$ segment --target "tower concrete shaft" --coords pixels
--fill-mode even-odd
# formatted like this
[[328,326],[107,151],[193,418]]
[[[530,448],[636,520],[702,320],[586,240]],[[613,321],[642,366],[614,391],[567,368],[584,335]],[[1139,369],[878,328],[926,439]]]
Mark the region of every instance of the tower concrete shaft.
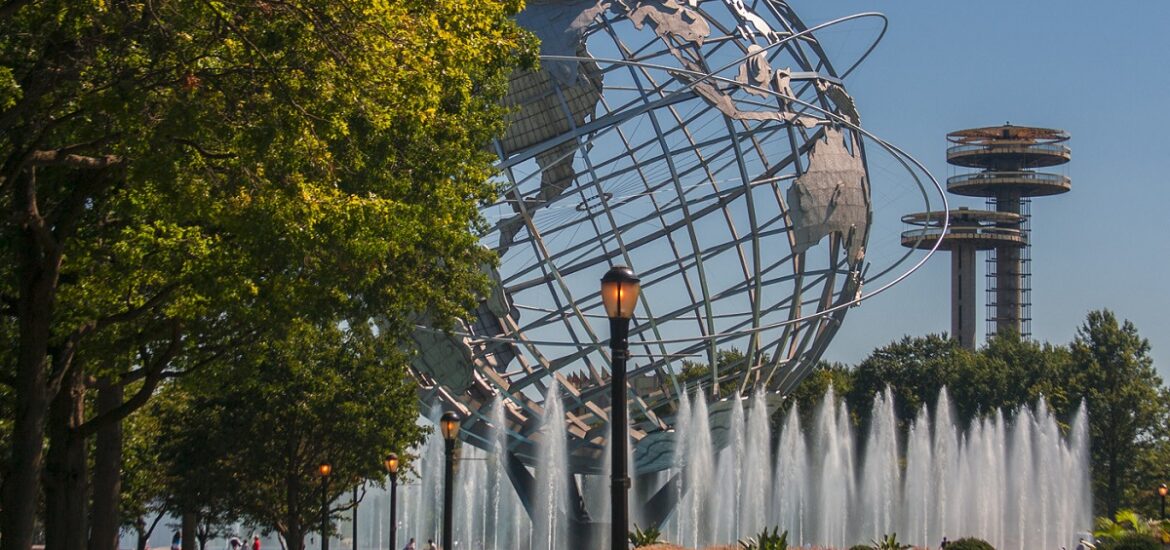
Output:
[[957,338],[962,346],[969,349],[975,349],[977,299],[976,280],[976,257],[977,247],[967,244],[954,247],[951,253],[952,271],[952,297],[951,334]]
[[929,249],[938,241],[940,250],[951,252],[952,271],[951,292],[952,301],[951,334],[967,349],[976,349],[977,276],[977,252],[996,249],[1017,250],[1026,245],[1026,237],[1019,227],[1023,219],[1019,214],[1004,212],[959,208],[949,211],[950,227],[943,233],[944,212],[923,212],[903,216],[902,221],[916,228],[902,233],[902,244],[907,247]]

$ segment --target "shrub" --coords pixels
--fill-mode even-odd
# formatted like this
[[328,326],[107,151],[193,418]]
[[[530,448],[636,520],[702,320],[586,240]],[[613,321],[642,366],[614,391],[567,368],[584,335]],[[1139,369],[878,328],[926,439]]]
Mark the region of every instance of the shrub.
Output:
[[891,533],[882,538],[872,541],[874,543],[870,546],[875,550],[909,550],[913,546],[908,544],[904,544],[897,540],[896,533]]
[[1162,550],[1160,542],[1154,537],[1146,534],[1130,533],[1122,536],[1115,541],[1104,545],[1110,550]]
[[848,550],[874,550],[874,547],[869,545],[862,544],[858,544],[853,546]]
[[645,530],[641,529],[634,523],[634,531],[628,532],[628,537],[631,544],[636,548],[644,547],[659,543],[661,534],[658,528],[653,527],[649,527]]
[[778,532],[778,527],[774,527],[770,534],[766,527],[758,536],[739,542],[744,550],[788,550],[787,541],[788,531]]
[[962,538],[951,542],[947,546],[947,550],[996,550],[993,546],[984,540],[976,538]]

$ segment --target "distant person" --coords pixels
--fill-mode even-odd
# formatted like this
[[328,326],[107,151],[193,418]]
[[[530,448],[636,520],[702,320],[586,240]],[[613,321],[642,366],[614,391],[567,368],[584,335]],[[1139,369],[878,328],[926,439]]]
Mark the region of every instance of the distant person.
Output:
[[254,535],[252,545],[252,550],[261,550],[261,544],[259,536]]
[[180,531],[175,531],[172,540],[171,546],[171,550],[181,550],[182,535]]
[[439,548],[432,539],[428,539],[428,543],[426,549],[427,550],[439,550]]
[[940,544],[940,549],[941,549],[945,550],[947,547],[949,543],[948,538],[944,536]]
[[236,536],[232,536],[229,540],[229,544],[230,550],[242,550],[243,544],[240,538]]
[[404,550],[417,550],[416,547],[415,540],[412,536],[409,541],[407,545],[402,549]]

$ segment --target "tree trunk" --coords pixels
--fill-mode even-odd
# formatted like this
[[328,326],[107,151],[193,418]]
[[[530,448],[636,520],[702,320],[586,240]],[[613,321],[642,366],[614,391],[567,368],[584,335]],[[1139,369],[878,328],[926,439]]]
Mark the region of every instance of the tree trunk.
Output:
[[20,346],[20,361],[15,390],[15,412],[9,462],[3,486],[3,514],[0,523],[0,550],[29,550],[32,546],[36,513],[39,497],[38,483],[43,459],[44,430],[47,401],[42,353],[33,365],[25,348],[26,340],[22,335]]
[[[119,506],[121,485],[120,472],[122,453],[122,430],[121,421],[114,421],[97,430],[94,461],[93,482],[93,499],[89,550],[118,550],[121,520]],[[123,387],[104,378],[99,384],[97,401],[98,415],[105,414],[122,404],[123,398]]]
[[145,519],[140,516],[135,520],[135,528],[137,535],[136,550],[146,550],[150,533],[147,531]]
[[181,517],[181,533],[182,537],[181,546],[181,550],[196,550],[196,533],[198,521],[198,515],[192,512],[184,512]]
[[[286,486],[285,484],[287,503],[286,507],[287,513],[284,522],[287,527],[285,537],[287,544],[287,550],[305,550],[304,538],[306,529],[302,522],[301,507],[301,489],[300,478],[295,471],[286,471]],[[295,457],[295,449],[289,453]]]
[[[16,253],[19,270],[19,297],[17,303],[18,338],[14,392],[15,407],[11,437],[11,449],[2,492],[3,513],[0,517],[0,550],[29,550],[32,545],[39,490],[38,484],[43,460],[44,432],[49,395],[46,383],[46,375],[51,319],[61,260],[60,254],[57,250],[45,251],[38,242],[37,230],[27,223],[20,231]],[[13,214],[36,213],[35,184],[30,179],[13,186]]]
[[135,523],[135,528],[138,533],[137,550],[147,550],[147,546],[149,539],[157,527],[167,515],[166,509],[161,509],[156,515],[148,528],[144,517],[139,516]]
[[305,532],[303,526],[298,523],[297,525],[290,525],[286,531],[282,536],[286,544],[286,550],[305,550]]
[[88,510],[87,456],[85,441],[78,428],[84,421],[85,384],[80,368],[71,368],[62,382],[62,387],[50,406],[49,445],[43,476],[45,499],[45,550],[85,550],[86,545]]

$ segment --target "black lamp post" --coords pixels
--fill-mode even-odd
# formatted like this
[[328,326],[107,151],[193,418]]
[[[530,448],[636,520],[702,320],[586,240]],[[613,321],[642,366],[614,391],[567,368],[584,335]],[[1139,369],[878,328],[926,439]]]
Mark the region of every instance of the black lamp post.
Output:
[[1166,520],[1166,499],[1168,492],[1167,484],[1163,483],[1158,488],[1158,493],[1160,497],[1161,503],[1161,512],[1160,516],[1162,520]]
[[611,376],[611,447],[612,451],[611,502],[612,521],[611,550],[626,550],[628,546],[628,491],[631,483],[628,477],[626,367],[628,356],[628,342],[629,326],[640,289],[640,280],[628,266],[614,266],[601,278],[601,297],[609,320],[611,333],[610,344],[612,361]]
[[385,466],[390,476],[391,487],[390,496],[390,517],[389,550],[395,550],[397,546],[396,534],[397,530],[396,521],[396,502],[397,474],[399,463],[398,457],[394,452],[387,455],[384,461]]
[[442,432],[445,442],[445,468],[442,546],[442,550],[453,550],[452,542],[453,536],[452,522],[453,516],[453,478],[455,442],[459,432],[460,416],[452,411],[445,412],[440,421]]
[[323,462],[318,466],[318,472],[322,479],[321,488],[321,501],[322,505],[321,528],[321,538],[322,536],[321,546],[322,550],[328,550],[329,546],[328,535],[328,519],[329,515],[328,510],[328,493],[329,477],[332,471],[331,463]]

